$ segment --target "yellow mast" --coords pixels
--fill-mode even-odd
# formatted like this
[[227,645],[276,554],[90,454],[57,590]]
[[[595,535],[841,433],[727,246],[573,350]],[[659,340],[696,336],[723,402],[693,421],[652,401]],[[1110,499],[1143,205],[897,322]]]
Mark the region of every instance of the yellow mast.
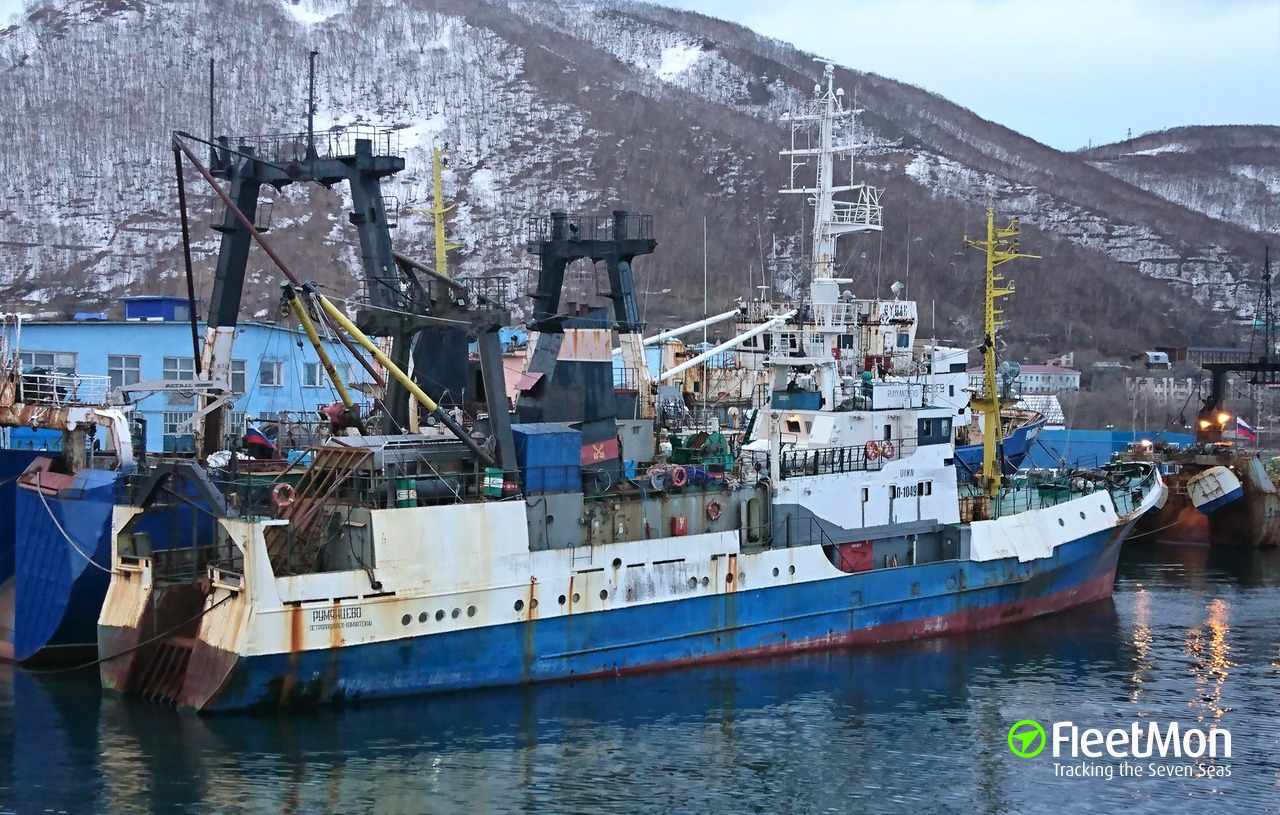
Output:
[[426,211],[434,215],[436,264],[436,272],[447,276],[447,252],[454,249],[462,248],[460,244],[451,244],[447,242],[445,231],[445,216],[457,205],[444,205],[442,186],[442,168],[447,165],[446,150],[433,147],[433,207]]
[[966,234],[963,245],[984,250],[986,259],[983,358],[983,387],[981,395],[970,400],[972,407],[982,412],[985,423],[983,435],[983,469],[977,480],[987,494],[993,497],[998,494],[1002,481],[1002,468],[996,459],[996,444],[1002,433],[1001,408],[996,379],[996,362],[995,341],[1002,311],[996,308],[996,298],[1014,293],[1013,280],[1004,285],[1005,278],[995,272],[998,266],[1018,258],[1038,258],[1038,256],[1018,252],[1019,221],[1015,216],[1005,228],[995,228],[993,208],[989,208],[987,215],[987,231],[985,240],[971,240]]

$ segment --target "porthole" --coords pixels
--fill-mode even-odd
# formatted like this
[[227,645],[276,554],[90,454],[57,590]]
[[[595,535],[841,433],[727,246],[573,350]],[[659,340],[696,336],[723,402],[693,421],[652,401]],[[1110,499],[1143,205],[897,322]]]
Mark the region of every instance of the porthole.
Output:
[[580,602],[581,598],[579,594],[575,592],[572,596],[572,600],[574,604]]
[[1058,520],[1060,526],[1065,526],[1065,522],[1064,519],[1060,518]]
[[707,587],[709,584],[709,578],[705,576],[701,578],[701,583],[703,587]]
[[539,603],[536,598],[531,598],[529,606],[530,610],[536,609],[538,607]]
[[428,613],[424,611],[418,615],[418,619],[419,623],[425,623],[428,621],[429,617]]
[[612,568],[616,569],[620,568],[622,564],[621,558],[615,558],[612,562]]
[[607,600],[608,596],[608,590],[606,589],[600,591],[599,595],[601,600]]
[[795,574],[795,569],[794,565],[790,565],[792,566],[789,566],[789,572],[790,576]]
[[738,583],[741,585],[745,580],[745,572],[740,571],[737,576]]
[[477,611],[476,606],[469,606],[467,610],[467,617],[474,617]]
[[566,602],[566,596],[561,594],[558,598],[558,603],[563,606]]
[[734,580],[734,574],[730,573],[726,575],[725,581],[727,585],[731,585]]
[[779,569],[775,567],[775,568],[772,569],[772,574],[775,578],[779,576]]
[[517,599],[514,604],[514,609],[517,613],[523,611],[525,605],[523,599]]
[[1085,512],[1081,511],[1080,513],[1079,511],[1079,516],[1082,520],[1086,518]]
[[438,610],[435,615],[435,619],[438,621],[442,621],[445,616],[444,610]]
[[698,583],[698,579],[695,577],[690,577],[688,583],[689,589],[692,590],[697,588]]
[[456,619],[460,616],[461,612],[460,608],[454,608],[451,613],[451,618]]
[[412,619],[411,615],[406,614],[401,618],[402,625],[407,626],[409,625]]

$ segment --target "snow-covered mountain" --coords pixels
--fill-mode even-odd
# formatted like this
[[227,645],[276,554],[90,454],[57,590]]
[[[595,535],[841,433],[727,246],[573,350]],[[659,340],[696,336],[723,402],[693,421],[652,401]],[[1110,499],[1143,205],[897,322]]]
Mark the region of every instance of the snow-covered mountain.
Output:
[[1181,127],[1148,134],[1078,152],[1092,165],[1170,201],[1260,233],[1280,234],[1280,126],[1245,126]]
[[[318,50],[318,127],[337,134],[372,125],[392,127],[408,168],[383,186],[398,204],[397,247],[413,256],[433,257],[430,215],[432,146],[451,147],[445,197],[459,204],[450,221],[459,274],[505,281],[518,307],[534,267],[523,246],[527,219],[557,209],[603,214],[620,207],[654,215],[658,252],[636,264],[644,316],[655,326],[700,313],[704,250],[712,284],[712,309],[755,291],[763,279],[780,290],[804,263],[799,200],[776,193],[784,184],[782,113],[808,94],[821,67],[806,53],[723,21],[628,0],[570,3],[498,0],[74,0],[36,3],[1,33],[0,174],[10,191],[0,209],[0,306],[55,313],[106,307],[119,295],[183,290],[170,133],[208,131],[208,60],[217,61],[216,128],[232,135],[300,131],[305,123],[307,51]],[[896,279],[937,318],[939,336],[976,341],[977,261],[959,253],[961,235],[978,230],[989,199],[1003,217],[1021,215],[1023,246],[1045,257],[1018,267],[1019,295],[1009,304],[1007,333],[1031,352],[1092,348],[1114,355],[1155,342],[1227,343],[1236,337],[1228,321],[1252,310],[1263,245],[1277,220],[1270,214],[1251,225],[1149,184],[1136,185],[1096,157],[1055,151],[915,87],[854,69],[839,68],[836,79],[864,110],[858,175],[884,188],[885,232],[848,242],[839,263],[861,295],[884,294]],[[342,191],[292,185],[274,197],[271,237],[294,270],[345,293],[358,289],[360,273]],[[200,284],[207,295],[216,245],[213,196],[189,173]],[[245,301],[250,316],[273,314],[279,275],[257,254]],[[605,287],[592,269],[571,276],[586,299]]]

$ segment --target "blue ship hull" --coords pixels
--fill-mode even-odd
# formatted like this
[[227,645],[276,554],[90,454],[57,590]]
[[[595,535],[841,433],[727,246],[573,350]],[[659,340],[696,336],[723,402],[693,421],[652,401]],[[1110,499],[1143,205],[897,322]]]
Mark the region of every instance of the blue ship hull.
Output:
[[[1002,458],[1004,475],[1011,475],[1019,469],[1027,458],[1046,421],[1042,418],[1037,422],[1016,428],[1004,438],[999,454]],[[970,475],[981,471],[983,460],[983,444],[959,446],[955,447],[957,475],[967,480]]]
[[[201,710],[216,711],[361,698],[377,698],[662,669],[683,665],[966,632],[1040,615],[1110,596],[1124,527],[1093,534],[1058,546],[1051,558],[1024,563],[1012,558],[984,562],[953,561],[845,575],[825,580],[583,614],[329,649],[244,657],[221,652],[193,655],[193,660],[235,663]],[[119,633],[103,629],[103,642],[114,641]]]
[[16,661],[74,656],[83,651],[91,653],[96,647],[98,615],[108,586],[111,555],[111,529],[116,473],[87,469],[77,474],[71,486],[54,495],[42,495],[34,490],[17,484],[12,489],[13,517],[11,568],[6,577],[5,592],[11,595],[13,617],[8,656]]

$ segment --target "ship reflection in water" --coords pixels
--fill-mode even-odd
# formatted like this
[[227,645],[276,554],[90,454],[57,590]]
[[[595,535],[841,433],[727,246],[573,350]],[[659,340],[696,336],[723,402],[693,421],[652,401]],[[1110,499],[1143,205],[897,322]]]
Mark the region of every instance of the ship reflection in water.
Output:
[[[969,812],[1059,811],[1067,799],[1080,811],[1201,812],[1206,798],[1225,811],[1275,811],[1280,697],[1275,610],[1280,604],[1280,553],[1140,546],[1124,554],[1116,597],[1059,616],[968,637],[605,680],[478,692],[261,715],[195,716],[136,700],[101,696],[93,673],[34,675],[18,670],[0,677],[0,738],[12,748],[9,770],[0,780],[0,811],[301,813],[786,811]],[[1016,759],[1005,746],[1009,725],[1022,718],[1106,728],[1147,720],[1228,727],[1234,736],[1230,778],[1055,778],[1052,757]]]

